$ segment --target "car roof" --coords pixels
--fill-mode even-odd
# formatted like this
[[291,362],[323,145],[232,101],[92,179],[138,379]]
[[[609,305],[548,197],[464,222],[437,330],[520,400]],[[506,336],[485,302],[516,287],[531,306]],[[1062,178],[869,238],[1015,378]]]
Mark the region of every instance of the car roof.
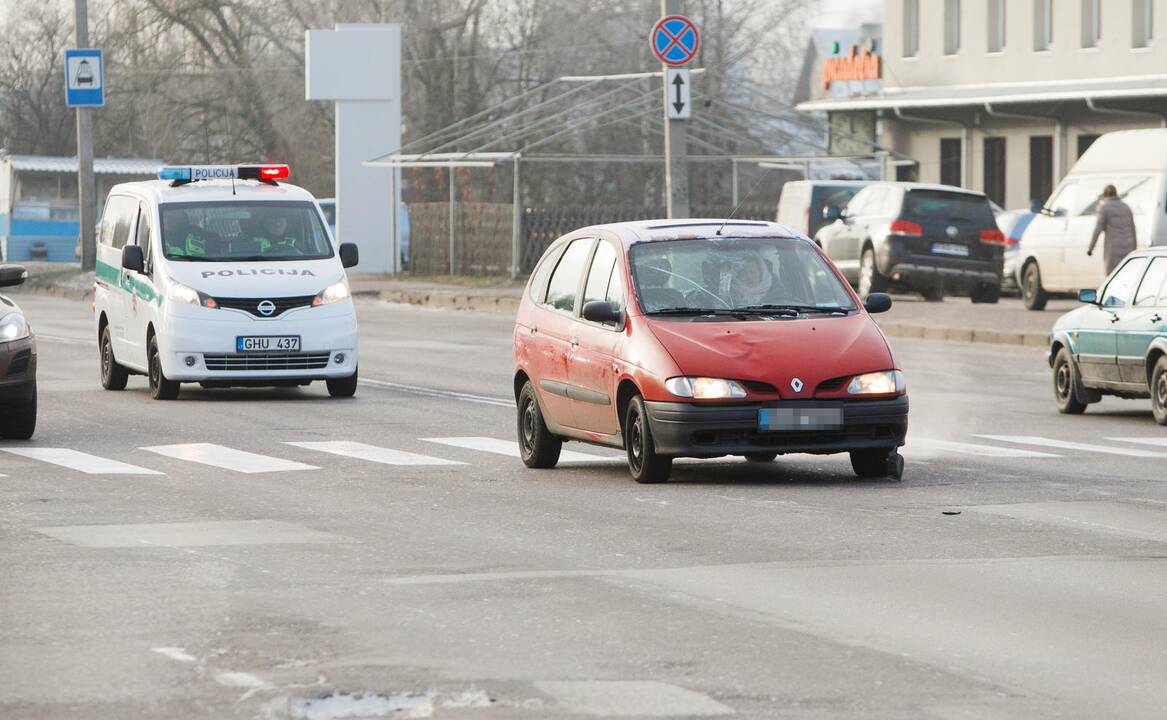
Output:
[[965,194],[977,197],[986,197],[984,193],[955,186],[935,183],[901,182],[893,181],[887,181],[880,184],[898,187],[908,191],[915,190],[924,190],[941,191]]
[[782,224],[765,221],[739,220],[727,220],[723,218],[693,218],[689,219],[655,219],[595,225],[580,229],[570,234],[573,238],[604,231],[619,238],[626,248],[641,242],[715,237],[723,226],[722,235],[728,237],[773,237],[798,238],[811,242],[804,236]]
[[1142,248],[1132,252],[1130,256],[1158,256],[1167,255],[1167,245],[1161,245],[1157,246],[1153,246]]
[[192,182],[175,186],[171,181],[155,179],[117,184],[110,189],[111,194],[132,194],[144,198],[155,205],[169,203],[239,201],[313,201],[314,197],[306,189],[287,183],[272,184],[249,180],[212,180]]

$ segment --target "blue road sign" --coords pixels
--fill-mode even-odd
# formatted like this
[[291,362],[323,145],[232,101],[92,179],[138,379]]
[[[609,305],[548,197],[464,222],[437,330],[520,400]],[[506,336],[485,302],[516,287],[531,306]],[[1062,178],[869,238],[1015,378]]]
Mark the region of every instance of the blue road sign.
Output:
[[102,51],[98,49],[65,49],[66,103],[68,107],[104,107],[104,67]]
[[652,49],[661,62],[670,66],[685,65],[695,57],[700,45],[699,33],[694,23],[685,16],[671,15],[660,19],[654,26],[650,34]]

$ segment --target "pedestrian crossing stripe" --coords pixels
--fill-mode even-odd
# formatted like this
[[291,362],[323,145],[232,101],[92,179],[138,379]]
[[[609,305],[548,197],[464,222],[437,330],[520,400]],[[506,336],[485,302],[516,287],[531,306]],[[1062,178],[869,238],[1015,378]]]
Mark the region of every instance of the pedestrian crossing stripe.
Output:
[[1062,449],[1132,457],[1153,458],[1167,458],[1167,454],[1139,449],[1108,446],[1060,440],[1035,436],[1019,436],[981,435],[977,434],[976,437],[997,441]]
[[1107,440],[1118,442],[1122,442],[1167,448],[1167,438],[1143,438],[1121,437],[1108,437]]
[[146,451],[173,458],[207,465],[246,474],[308,470],[318,470],[316,466],[235,449],[221,445],[209,443],[191,443],[140,448]]
[[909,438],[908,443],[909,447],[921,446],[933,449],[977,456],[1017,458],[1054,458],[1062,456],[1056,454],[1013,448],[942,440]]
[[466,465],[462,462],[450,460],[349,441],[325,441],[321,442],[288,442],[284,444],[305,449],[382,464],[401,466]]
[[[507,456],[517,458],[521,457],[519,446],[517,442],[487,437],[441,437],[437,438],[420,438],[424,441],[459,448]],[[564,450],[560,452],[559,463],[565,463],[625,462],[624,456],[604,456]]]
[[3,448],[4,452],[34,460],[60,466],[87,474],[118,475],[164,475],[160,472],[66,448],[31,447]]

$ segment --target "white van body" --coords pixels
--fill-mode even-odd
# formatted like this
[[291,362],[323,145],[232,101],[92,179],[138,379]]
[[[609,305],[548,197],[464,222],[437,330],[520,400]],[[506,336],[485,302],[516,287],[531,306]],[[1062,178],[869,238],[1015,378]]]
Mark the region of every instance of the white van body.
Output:
[[831,223],[823,218],[823,209],[830,204],[840,208],[846,205],[852,196],[869,183],[866,181],[828,180],[787,181],[782,187],[777,207],[776,221],[812,239],[821,227]]
[[1105,185],[1114,184],[1120,196],[1131,208],[1134,215],[1138,248],[1167,244],[1167,129],[1145,129],[1108,133],[1098,138],[1080,158],[1027,228],[1021,241],[1017,275],[1020,283],[1030,265],[1037,264],[1042,290],[1055,293],[1074,292],[1083,288],[1097,288],[1106,276],[1102,238],[1091,257],[1086,254],[1096,221],[1099,198]]
[[[245,181],[203,181],[178,185],[162,180],[118,184],[111,189],[103,215],[97,253],[94,311],[95,332],[100,342],[108,325],[115,363],[132,373],[149,374],[148,344],[155,337],[162,372],[169,382],[199,382],[213,386],[280,384],[306,384],[313,380],[349,378],[355,383],[357,368],[357,322],[338,248],[313,195],[295,185]],[[220,207],[225,203],[240,204],[240,217],[257,203],[294,207],[312,233],[322,233],[331,252],[324,258],[213,261],[189,257],[169,258],[163,250],[161,211],[170,208]],[[136,244],[143,248],[145,272],[122,268],[123,247]],[[327,288],[332,288],[329,303],[312,302]],[[199,302],[190,302],[188,288],[198,292]],[[237,220],[235,230],[242,238],[242,220]],[[230,217],[229,208],[219,216]]]

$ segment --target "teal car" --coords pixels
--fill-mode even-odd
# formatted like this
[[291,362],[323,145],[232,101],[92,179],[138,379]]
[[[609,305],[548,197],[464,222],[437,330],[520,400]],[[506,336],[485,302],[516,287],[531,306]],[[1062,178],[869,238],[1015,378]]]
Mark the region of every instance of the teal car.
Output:
[[1154,418],[1159,423],[1167,426],[1167,247],[1160,246],[1133,252],[1106,279],[1101,290],[1080,290],[1079,299],[1084,305],[1060,317],[1052,329],[1049,362],[1053,372],[1055,399],[1059,411],[1066,414],[1079,414],[1105,394],[1126,398],[1151,398]]

